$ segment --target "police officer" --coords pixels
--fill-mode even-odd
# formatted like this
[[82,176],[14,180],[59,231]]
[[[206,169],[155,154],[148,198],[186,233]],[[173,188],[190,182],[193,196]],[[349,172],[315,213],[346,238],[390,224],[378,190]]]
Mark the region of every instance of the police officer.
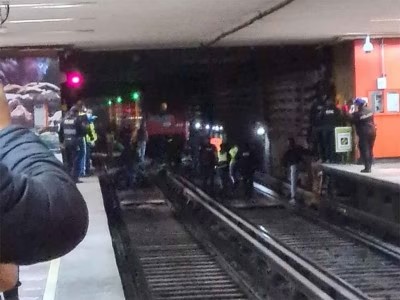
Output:
[[200,148],[200,152],[199,156],[200,160],[200,170],[202,181],[202,185],[204,190],[213,194],[214,190],[215,173],[215,169],[217,162],[217,150],[215,146],[211,144],[208,138],[205,138]]
[[246,199],[251,199],[253,196],[254,187],[253,189],[254,179],[254,174],[256,170],[257,166],[255,154],[253,150],[250,145],[251,144],[246,143],[243,147],[240,148],[237,157],[237,161],[239,169],[243,179],[244,189]]
[[335,104],[331,98],[326,98],[321,112],[321,117],[320,121],[321,126],[322,150],[322,160],[325,162],[336,162],[335,139],[335,127],[337,126],[340,119],[340,111]]
[[222,190],[222,195],[225,196],[228,194],[230,177],[229,176],[229,168],[230,156],[228,152],[228,147],[226,143],[222,143],[220,152],[218,154],[218,159],[217,172],[220,184],[221,192]]
[[85,128],[79,116],[79,111],[77,107],[72,107],[67,114],[65,118],[61,123],[59,136],[60,138],[60,142],[64,145],[65,157],[65,161],[67,169],[70,174],[75,181],[79,183],[79,174],[80,170],[79,163],[79,147],[80,145],[79,140],[84,138],[85,132]]
[[311,142],[313,151],[315,155],[322,158],[324,144],[323,143],[321,123],[321,119],[322,111],[324,107],[324,102],[321,97],[317,97],[314,101],[311,107],[310,112],[310,117],[309,142]]
[[373,149],[376,137],[376,130],[373,113],[370,109],[366,107],[366,101],[357,97],[354,102],[356,109],[352,116],[352,120],[355,126],[356,132],[359,138],[359,148],[362,161],[363,160],[365,168],[360,172],[366,173],[370,173],[373,161]]

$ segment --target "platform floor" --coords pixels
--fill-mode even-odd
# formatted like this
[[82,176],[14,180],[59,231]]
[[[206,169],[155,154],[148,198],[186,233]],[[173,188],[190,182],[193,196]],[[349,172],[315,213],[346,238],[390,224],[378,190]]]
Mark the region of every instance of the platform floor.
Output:
[[121,300],[125,299],[119,273],[117,267],[101,193],[99,183],[97,178],[83,179],[84,183],[77,185],[88,204],[90,220],[88,234],[82,243],[73,251],[60,259],[45,263],[21,268],[20,273],[20,277],[22,284],[20,288],[20,300],[86,300],[90,299],[103,300]]
[[389,163],[374,163],[371,173],[363,173],[359,172],[364,168],[360,165],[350,165],[328,164],[324,164],[323,167],[326,171],[330,171],[341,172],[348,175],[357,176],[363,179],[378,181],[382,182],[386,182],[400,187],[400,162],[393,162]]

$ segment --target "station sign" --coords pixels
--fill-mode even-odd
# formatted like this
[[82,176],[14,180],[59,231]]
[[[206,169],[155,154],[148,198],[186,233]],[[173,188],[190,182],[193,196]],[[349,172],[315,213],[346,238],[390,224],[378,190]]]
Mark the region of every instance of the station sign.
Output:
[[336,153],[340,153],[351,152],[353,143],[352,142],[352,127],[336,127],[335,130],[335,143]]

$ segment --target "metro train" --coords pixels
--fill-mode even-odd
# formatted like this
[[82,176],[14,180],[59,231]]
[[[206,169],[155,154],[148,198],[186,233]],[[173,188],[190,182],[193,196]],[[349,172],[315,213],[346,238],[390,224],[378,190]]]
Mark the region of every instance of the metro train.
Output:
[[146,119],[147,129],[149,137],[149,140],[147,148],[147,152],[148,156],[155,159],[173,161],[178,160],[180,155],[182,152],[189,137],[189,123],[183,114],[175,113],[167,113],[163,114],[150,114]]

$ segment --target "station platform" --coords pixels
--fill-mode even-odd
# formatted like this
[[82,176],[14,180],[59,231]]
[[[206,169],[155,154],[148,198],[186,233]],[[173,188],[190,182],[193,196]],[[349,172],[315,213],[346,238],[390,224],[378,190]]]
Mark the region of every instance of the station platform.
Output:
[[364,168],[360,165],[350,165],[328,164],[323,164],[324,173],[333,174],[345,176],[356,178],[362,181],[369,182],[375,184],[385,185],[389,187],[400,189],[400,162],[380,163],[379,162],[374,164],[371,173],[363,173],[359,172]]
[[400,236],[400,162],[396,161],[388,162],[378,162],[373,165],[371,173],[360,173],[364,166],[358,165],[349,165],[323,164],[324,188],[327,195],[325,203],[329,206],[337,208],[349,214],[353,215],[357,220],[361,220],[365,223],[374,224],[374,227],[390,232],[395,236]]
[[97,178],[93,177],[87,179],[83,179],[84,183],[77,185],[83,195],[88,205],[90,219],[88,233],[83,242],[69,254],[59,259],[49,262],[20,268],[20,278],[22,285],[20,288],[20,300],[86,300],[90,299],[103,300],[125,300],[122,284],[117,266],[111,238],[99,183]]

